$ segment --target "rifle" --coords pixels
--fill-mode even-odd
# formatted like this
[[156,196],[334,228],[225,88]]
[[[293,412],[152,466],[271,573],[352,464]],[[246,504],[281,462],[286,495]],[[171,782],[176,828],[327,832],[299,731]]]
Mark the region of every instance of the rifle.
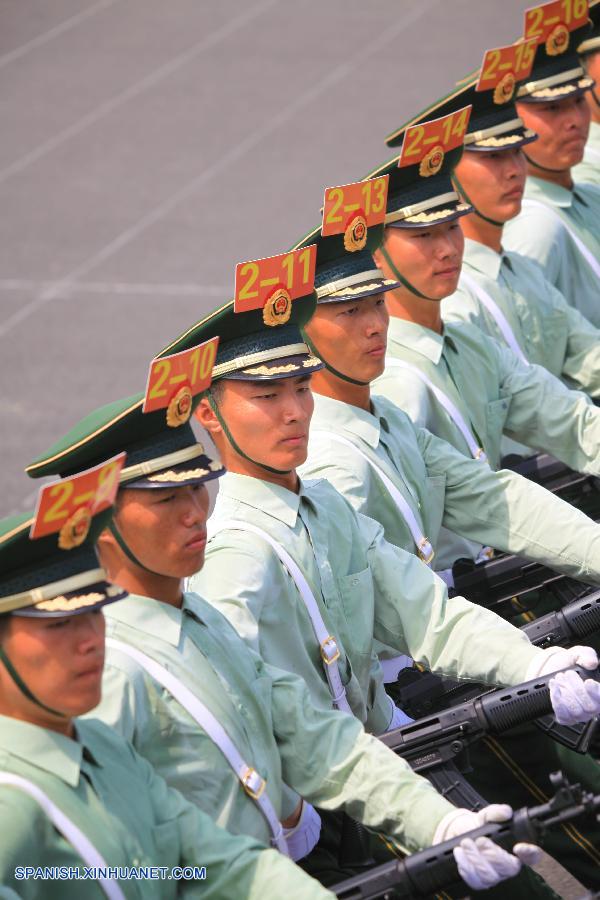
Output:
[[550,592],[560,606],[589,592],[592,588],[568,576],[557,572],[542,564],[511,554],[506,554],[478,563],[469,559],[460,559],[455,562],[452,569],[454,583],[453,592],[494,611],[498,614],[509,619],[521,613],[529,611],[526,597],[533,593],[538,603],[538,592]]
[[559,610],[547,614],[523,626],[521,630],[525,632],[534,645],[544,648],[556,645],[566,646],[573,642],[590,636],[600,630],[600,591],[596,590],[570,603]]
[[546,833],[551,829],[583,816],[596,816],[600,810],[600,796],[584,790],[577,784],[571,785],[560,772],[552,774],[551,781],[556,793],[549,801],[540,805],[516,810],[510,820],[502,823],[489,823],[479,828],[399,860],[378,866],[365,873],[335,885],[332,890],[340,900],[375,900],[392,896],[400,898],[428,897],[443,889],[464,885],[458,873],[453,851],[466,836],[473,839],[484,835],[508,851],[518,842],[543,844]]
[[[414,770],[422,774],[446,797],[463,786],[453,783],[452,776],[456,770],[448,765],[468,756],[469,745],[489,734],[499,735],[513,728],[544,717],[554,722],[550,697],[549,682],[556,672],[515,686],[490,691],[381,735],[380,740],[405,759]],[[557,725],[568,734],[573,731],[579,740],[580,752],[586,752],[593,735],[595,722],[590,722],[580,729]],[[581,677],[600,680],[600,670],[589,671],[580,667],[572,667]],[[473,690],[476,686],[468,685],[468,689]],[[551,725],[546,720],[546,731]]]

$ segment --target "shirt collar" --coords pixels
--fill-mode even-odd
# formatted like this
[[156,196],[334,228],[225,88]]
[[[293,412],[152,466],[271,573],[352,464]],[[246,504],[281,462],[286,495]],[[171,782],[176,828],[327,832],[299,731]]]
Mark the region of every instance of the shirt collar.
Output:
[[59,778],[73,788],[79,784],[82,758],[96,765],[100,765],[85,740],[85,722],[75,722],[75,739],[70,738],[58,733],[27,722],[0,715],[0,759],[4,756],[15,757],[34,767]]
[[[358,436],[374,449],[378,446],[380,440],[381,422],[385,417],[377,415],[374,401],[372,401],[375,414],[344,402],[314,393],[316,418],[326,425],[328,430],[336,431],[340,428]],[[387,421],[383,428],[387,430]]]
[[[126,598],[118,603],[109,604],[104,611],[108,626],[113,621],[123,624],[143,633],[155,635],[175,647],[179,646],[182,624],[182,610],[169,604],[144,596],[129,594]],[[184,593],[183,609],[186,609],[186,597]]]
[[220,478],[219,491],[219,498],[229,498],[240,502],[252,507],[277,519],[289,527],[294,527],[296,522],[301,501],[314,505],[306,493],[304,485],[300,481],[300,490],[297,494],[271,482],[256,478],[228,471]]
[[503,256],[491,248],[483,244],[466,237],[464,251],[464,262],[470,267],[480,272],[495,281],[497,280]]
[[427,358],[437,365],[442,355],[445,342],[453,347],[454,343],[446,331],[440,335],[428,328],[415,323],[394,316],[390,316],[388,336],[392,343],[396,343]]
[[571,207],[573,200],[573,192],[553,183],[533,176],[528,176],[526,180],[526,186],[525,197],[547,203],[560,208],[567,208]]

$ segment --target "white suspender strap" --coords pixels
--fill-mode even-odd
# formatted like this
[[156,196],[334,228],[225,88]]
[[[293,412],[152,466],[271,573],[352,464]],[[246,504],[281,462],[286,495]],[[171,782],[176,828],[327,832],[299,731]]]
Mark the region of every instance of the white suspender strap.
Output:
[[552,217],[559,220],[573,241],[580,253],[584,258],[596,276],[600,279],[600,264],[593,254],[572,228],[568,225],[563,217],[551,206],[540,201],[529,199],[525,199],[522,205],[532,207],[538,207],[543,209]]
[[364,458],[372,467],[395,503],[411,534],[419,557],[426,565],[430,565],[434,555],[434,550],[429,540],[422,532],[416,517],[407,501],[382,468],[369,458],[365,452],[348,439],[336,433],[321,429],[313,429],[313,433],[320,433],[327,434],[331,439],[349,447]]
[[233,529],[250,532],[260,537],[270,545],[295,583],[309,616],[315,636],[320,648],[320,653],[332,698],[333,707],[353,715],[341,678],[338,663],[340,653],[335,638],[329,634],[320,612],[317,601],[306,579],[298,566],[286,550],[265,531],[254,525],[244,521],[230,520],[218,523],[218,530]]
[[479,445],[461,413],[451,399],[428,378],[419,368],[404,361],[391,357],[386,357],[386,367],[390,366],[409,370],[421,380],[446,412],[461,433],[467,444],[472,457],[483,462],[487,462],[487,457],[484,451]]
[[[22,777],[12,773],[0,772],[0,785],[7,785],[28,794],[40,806],[54,826],[77,852],[87,867],[108,869],[108,865],[87,837],[49,798],[37,785]],[[98,882],[106,897],[110,900],[125,900],[125,896],[117,882],[113,879],[98,878]]]
[[255,801],[266,820],[272,836],[272,844],[284,854],[288,855],[287,846],[280,821],[265,790],[266,782],[255,769],[246,763],[222,726],[206,706],[184,684],[165,668],[150,657],[128,644],[111,638],[106,638],[106,646],[121,652],[139,664],[157,682],[171,694],[202,728],[222,753],[240,781],[245,792]]
[[474,292],[478,299],[493,317],[506,343],[514,354],[526,365],[530,365],[522,350],[508,321],[500,308],[493,298],[489,295],[477,281],[465,272],[463,268],[459,282]]
[[585,156],[591,156],[592,158],[600,160],[600,151],[599,151],[589,146],[585,148]]

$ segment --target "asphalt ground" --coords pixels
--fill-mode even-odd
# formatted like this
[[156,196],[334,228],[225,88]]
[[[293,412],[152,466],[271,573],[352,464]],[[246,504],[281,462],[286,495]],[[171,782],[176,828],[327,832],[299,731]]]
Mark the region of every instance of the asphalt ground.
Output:
[[32,507],[38,485],[24,476],[22,468],[92,408],[144,389],[149,360],[172,337],[231,296],[236,262],[282,252],[318,222],[324,187],[356,180],[390,155],[383,137],[479,64],[484,50],[520,37],[525,0],[219,0],[0,0],[0,476],[1,516]]
[[[92,408],[143,389],[150,358],[179,332],[231,296],[236,262],[282,252],[317,223],[324,187],[356,180],[390,155],[383,136],[452,87],[454,82],[479,64],[485,48],[515,41],[522,32],[523,0],[168,0],[0,0],[0,516],[32,508],[38,486],[23,474],[24,466]],[[545,868],[564,898],[582,894],[550,864]]]

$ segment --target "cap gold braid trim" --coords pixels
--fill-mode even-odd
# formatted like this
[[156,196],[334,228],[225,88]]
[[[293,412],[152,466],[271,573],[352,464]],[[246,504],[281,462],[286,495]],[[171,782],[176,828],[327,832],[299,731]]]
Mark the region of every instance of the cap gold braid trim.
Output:
[[154,475],[149,476],[147,480],[154,483],[173,482],[182,482],[192,478],[202,477],[208,475],[212,472],[220,471],[223,467],[222,463],[215,461],[211,461],[208,468],[201,467],[193,469],[181,471],[167,470]]
[[481,140],[478,140],[476,146],[481,147],[485,147],[500,148],[517,143],[525,139],[537,137],[537,134],[533,131],[526,128],[522,134],[513,134],[502,137],[492,137]]
[[91,606],[101,602],[105,599],[120,595],[124,592],[120,587],[113,585],[107,585],[106,589],[103,593],[95,592],[70,596],[60,595],[50,600],[40,602],[35,604],[35,609],[41,610],[47,612],[66,612],[77,611],[85,607]]
[[359,295],[364,291],[373,291],[378,288],[382,294],[384,292],[389,288],[400,286],[398,282],[394,280],[381,278],[381,274],[379,274],[377,283],[366,283],[354,288],[348,288],[334,292],[329,296],[334,297],[339,297]]
[[517,93],[517,98],[524,97],[534,94],[543,89],[551,88],[584,75],[584,71],[581,66],[571,70],[560,72],[547,78],[528,82],[521,86]]
[[213,380],[229,373],[244,369],[248,367],[288,356],[292,356],[305,354],[309,355],[309,349],[305,342],[276,347],[241,356],[227,362],[221,363],[214,366],[212,376]]
[[594,50],[600,49],[600,36],[596,36],[583,41],[577,48],[577,53],[581,55]]
[[318,365],[322,365],[322,360],[316,356],[312,355],[307,359],[303,360],[302,364],[303,368],[310,368],[314,367]]
[[385,220],[385,224],[389,224],[418,214],[446,202],[458,201],[459,198],[457,193],[452,191],[434,197],[411,206],[407,206],[393,212],[386,213]]
[[108,576],[103,568],[97,568],[53,582],[34,589],[0,598],[0,613],[6,613],[18,609],[40,604],[60,596],[106,580]]
[[132,466],[123,468],[120,475],[120,483],[123,484],[155,473],[165,469],[198,457],[204,454],[204,446],[200,443],[196,443],[180,450],[151,459]]
[[334,292],[338,292],[345,288],[358,284],[366,280],[376,278],[381,278],[381,273],[376,267],[375,269],[357,273],[342,279],[338,279],[316,288],[317,299],[319,299]]
[[247,375],[255,375],[259,376],[266,375],[275,375],[288,373],[301,370],[301,366],[295,363],[290,363],[271,367],[264,365],[248,368],[243,370],[243,373]]
[[503,134],[516,128],[525,127],[522,118],[518,117],[512,120],[498,124],[489,128],[467,133],[464,140],[465,145],[477,142],[486,138]]

